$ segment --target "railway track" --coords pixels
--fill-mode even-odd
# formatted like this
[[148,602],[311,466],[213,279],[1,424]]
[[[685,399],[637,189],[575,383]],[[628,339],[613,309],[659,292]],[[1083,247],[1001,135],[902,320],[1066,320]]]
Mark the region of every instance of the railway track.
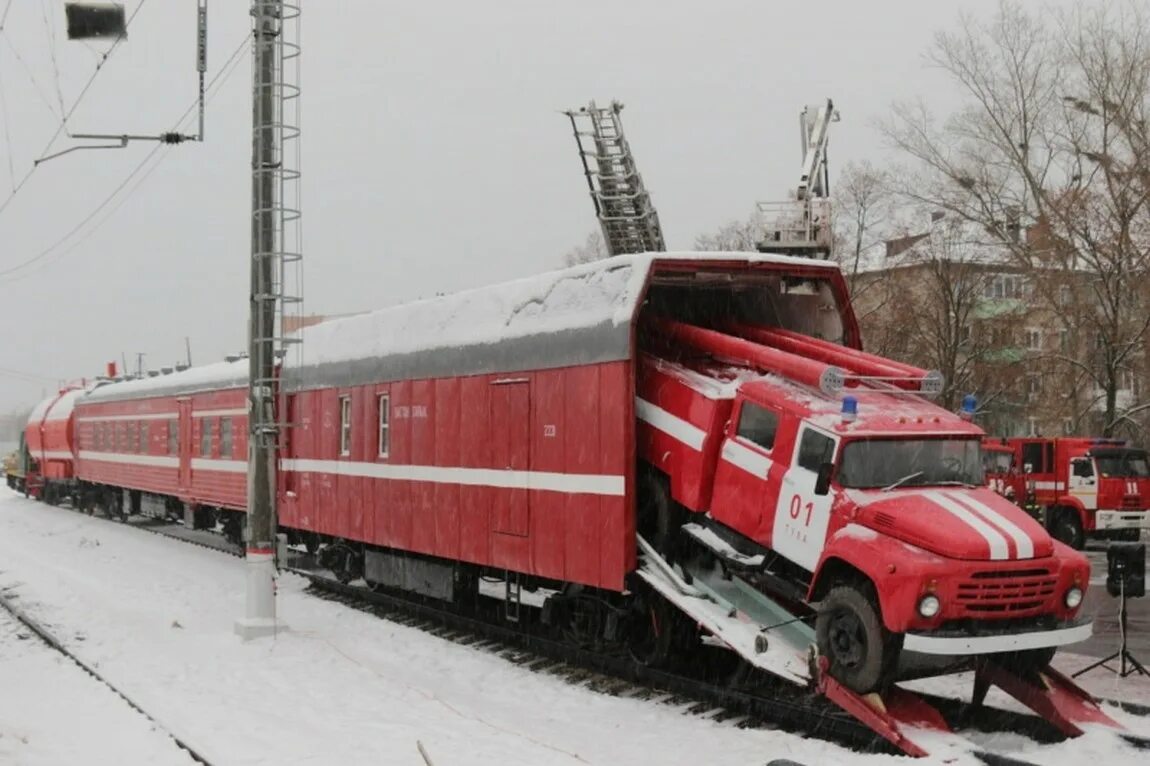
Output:
[[134,711],[145,718],[155,728],[171,739],[175,745],[186,752],[193,761],[210,766],[210,762],[190,744],[170,730],[122,690],[113,684],[94,667],[72,652],[49,629],[18,606],[10,596],[0,590],[0,606],[9,614],[38,638],[43,644],[72,662],[88,675],[121,699]]
[[[288,571],[307,580],[311,594],[408,627],[413,627],[450,642],[488,652],[529,671],[551,675],[599,693],[643,700],[680,708],[685,713],[744,728],[781,729],[840,744],[861,752],[896,753],[895,749],[869,728],[820,696],[785,683],[766,680],[744,686],[730,683],[731,671],[710,676],[704,671],[715,667],[706,661],[671,672],[645,666],[623,653],[570,645],[533,620],[511,625],[499,621],[492,598],[486,608],[466,613],[446,607],[439,602],[342,583],[315,567],[311,556],[296,551]],[[960,721],[963,729],[988,733],[1021,734],[1041,743],[1052,743],[1065,739],[1052,725],[1037,716],[992,707],[975,708],[958,700],[923,695],[951,721]],[[126,520],[125,525],[237,558],[243,551],[214,531],[192,530],[164,519]],[[1032,763],[1009,755],[974,749],[969,753],[989,766],[1023,766]],[[1150,708],[1128,703],[1120,705],[1129,713],[1150,715]],[[99,513],[96,518],[117,521]]]

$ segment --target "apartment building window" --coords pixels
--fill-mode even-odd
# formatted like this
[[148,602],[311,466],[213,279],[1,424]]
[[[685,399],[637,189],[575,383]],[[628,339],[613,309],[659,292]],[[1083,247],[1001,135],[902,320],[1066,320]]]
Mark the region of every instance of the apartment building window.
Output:
[[1041,351],[1042,347],[1042,334],[1040,330],[1033,328],[1027,328],[1026,333],[1026,344],[1028,349],[1032,351]]
[[1027,419],[1027,435],[1031,437],[1039,436],[1038,423],[1037,418],[1031,417]]
[[1027,376],[1026,383],[1027,401],[1036,401],[1041,392],[1041,379],[1039,375],[1031,374]]
[[1070,287],[1066,285],[1062,285],[1059,289],[1059,296],[1058,301],[1060,306],[1069,306],[1072,302],[1073,295]]
[[1063,435],[1072,435],[1074,432],[1074,426],[1072,418],[1064,418],[1062,425],[1062,431]]
[[342,396],[340,399],[340,439],[339,443],[341,456],[346,456],[350,455],[351,440],[351,396]]
[[1025,285],[1022,277],[1014,275],[996,275],[986,283],[983,297],[995,299],[1021,298],[1024,294]]
[[1070,335],[1068,330],[1064,329],[1059,332],[1059,345],[1060,349],[1063,354],[1070,354]]

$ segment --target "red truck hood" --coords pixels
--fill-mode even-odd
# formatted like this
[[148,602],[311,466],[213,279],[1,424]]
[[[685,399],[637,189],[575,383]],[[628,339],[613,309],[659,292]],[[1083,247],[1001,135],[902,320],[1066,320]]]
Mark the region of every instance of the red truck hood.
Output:
[[1054,545],[1043,527],[1020,508],[986,488],[918,487],[888,492],[877,490],[848,490],[848,498],[860,508],[857,521],[877,531],[946,557],[969,560],[1013,560],[1050,556]]

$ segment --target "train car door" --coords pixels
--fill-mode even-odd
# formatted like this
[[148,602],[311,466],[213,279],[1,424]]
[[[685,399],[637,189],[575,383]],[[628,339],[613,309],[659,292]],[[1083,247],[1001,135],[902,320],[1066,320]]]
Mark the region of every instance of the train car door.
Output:
[[178,484],[181,495],[189,492],[191,487],[191,454],[193,442],[191,408],[191,399],[179,399],[177,403],[178,407],[178,438],[179,472]]
[[526,380],[496,381],[492,388],[491,432],[492,436],[492,466],[507,473],[506,480],[494,490],[492,532],[526,537],[529,533],[529,492],[526,486],[526,477],[530,467],[530,406],[529,385]]

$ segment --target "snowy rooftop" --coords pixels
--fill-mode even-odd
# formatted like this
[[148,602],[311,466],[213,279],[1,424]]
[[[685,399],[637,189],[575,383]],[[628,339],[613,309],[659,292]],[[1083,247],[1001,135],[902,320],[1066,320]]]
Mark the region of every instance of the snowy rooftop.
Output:
[[630,326],[654,263],[682,261],[707,263],[792,264],[838,271],[836,264],[772,254],[746,253],[644,253],[616,257],[494,285],[326,322],[303,330],[303,364],[287,367],[284,377],[290,389],[330,384],[353,384],[400,378],[547,368],[625,359],[630,355]]
[[152,377],[106,384],[97,388],[86,397],[85,402],[115,401],[129,398],[144,398],[188,394],[214,389],[243,387],[247,385],[249,365],[247,358],[236,361],[226,361],[193,367],[183,371]]

